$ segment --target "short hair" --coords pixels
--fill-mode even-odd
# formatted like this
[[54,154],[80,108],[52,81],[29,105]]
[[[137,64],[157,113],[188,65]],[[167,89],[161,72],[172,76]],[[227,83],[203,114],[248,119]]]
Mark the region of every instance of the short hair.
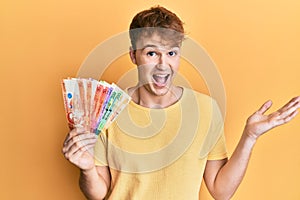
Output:
[[184,38],[184,32],[183,23],[177,15],[163,7],[159,6],[156,6],[149,9],[142,11],[135,15],[130,25],[130,31],[129,31],[132,48],[136,50],[136,43],[138,39],[139,39],[141,35],[146,36],[150,36],[154,33],[158,33],[163,39],[168,40],[173,40],[176,44],[181,44]]

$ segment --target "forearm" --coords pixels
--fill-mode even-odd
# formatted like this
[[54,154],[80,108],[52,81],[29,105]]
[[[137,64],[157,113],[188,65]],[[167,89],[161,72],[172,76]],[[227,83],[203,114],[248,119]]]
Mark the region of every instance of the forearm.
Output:
[[220,170],[215,180],[214,185],[218,192],[220,198],[216,198],[219,199],[230,199],[233,195],[237,189],[241,182],[245,174],[250,158],[252,151],[253,148],[256,142],[256,139],[252,137],[247,134],[247,130],[245,129],[239,142],[236,148],[231,157],[228,161]]
[[258,138],[265,133],[273,128],[284,124],[288,122],[294,118],[297,114],[300,107],[300,96],[299,96],[292,99],[285,105],[277,111],[267,115],[264,114],[271,106],[273,102],[268,101],[261,106],[259,110],[252,114],[247,120],[246,126],[243,133],[241,138],[233,154],[227,162],[223,160],[216,161],[207,163],[205,178],[211,192],[215,199],[230,199],[240,184],[245,174],[252,151],[253,148]]
[[102,176],[101,175],[97,173],[96,167],[91,168],[93,169],[87,170],[80,170],[80,175],[79,184],[82,191],[87,198],[87,199],[94,200],[103,200],[106,195],[109,187]]

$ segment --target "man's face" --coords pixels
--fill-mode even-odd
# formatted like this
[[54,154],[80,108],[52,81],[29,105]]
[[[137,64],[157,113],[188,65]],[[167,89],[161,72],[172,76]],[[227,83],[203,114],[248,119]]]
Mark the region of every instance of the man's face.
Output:
[[174,44],[173,42],[169,41],[162,40],[158,34],[154,34],[150,37],[142,37],[137,41],[136,46],[137,49],[135,51],[131,51],[131,56],[132,60],[138,67],[138,71],[139,81],[140,85],[146,89],[149,93],[153,95],[160,96],[167,94],[173,85],[173,80],[178,70],[180,61],[180,44]]

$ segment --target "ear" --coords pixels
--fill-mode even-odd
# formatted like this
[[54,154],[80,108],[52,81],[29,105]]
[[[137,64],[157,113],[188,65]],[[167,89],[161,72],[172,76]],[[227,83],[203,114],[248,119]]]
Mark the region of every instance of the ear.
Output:
[[129,52],[131,60],[134,64],[138,64],[136,62],[136,50],[134,50],[131,46],[130,48],[130,52]]

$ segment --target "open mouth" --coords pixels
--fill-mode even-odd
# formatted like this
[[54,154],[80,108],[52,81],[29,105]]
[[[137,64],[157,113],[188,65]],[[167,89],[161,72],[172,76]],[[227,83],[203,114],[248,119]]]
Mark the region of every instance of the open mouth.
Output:
[[170,75],[171,74],[154,74],[153,77],[154,82],[156,85],[161,87],[166,85],[168,79]]

